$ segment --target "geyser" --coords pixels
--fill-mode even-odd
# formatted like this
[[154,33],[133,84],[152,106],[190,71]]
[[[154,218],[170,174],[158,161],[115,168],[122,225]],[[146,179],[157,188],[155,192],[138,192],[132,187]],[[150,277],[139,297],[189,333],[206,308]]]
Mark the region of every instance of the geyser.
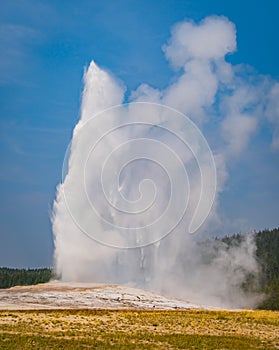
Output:
[[[233,258],[229,251],[221,261],[219,253],[211,268],[203,263],[203,256],[200,249],[189,232],[195,232],[207,217],[212,206],[215,193],[215,164],[207,143],[198,129],[189,119],[174,110],[158,104],[140,103],[119,106],[111,108],[109,103],[122,102],[123,90],[111,77],[92,62],[85,75],[85,84],[81,117],[74,131],[72,141],[68,148],[63,171],[63,181],[57,190],[57,197],[54,207],[53,228],[55,235],[56,259],[56,267],[63,280],[87,281],[130,284],[134,286],[191,298],[201,303],[200,282],[206,287],[207,302],[215,303],[215,288],[211,297],[209,292],[214,281],[225,295],[227,293],[228,271],[223,271],[226,258]],[[204,283],[204,277],[210,277],[209,286]],[[247,249],[242,247],[244,255]],[[216,267],[216,260],[221,265]]]
[[[184,69],[180,78],[162,92],[143,84],[131,94],[130,101],[139,102],[123,105],[125,88],[118,80],[92,62],[84,75],[84,86],[80,119],[75,128],[65,159],[62,182],[58,187],[52,218],[55,243],[55,266],[63,281],[99,282],[125,284],[185,298],[193,302],[222,307],[252,307],[255,300],[251,295],[245,294],[240,287],[247,274],[257,274],[258,268],[255,258],[255,245],[252,234],[247,236],[240,246],[228,248],[224,243],[209,242],[205,245],[198,243],[195,233],[210,229],[218,220],[217,205],[219,201],[214,202],[215,192],[220,193],[227,178],[226,163],[228,157],[237,155],[244,146],[254,128],[252,117],[245,115],[245,127],[240,134],[241,142],[235,147],[236,136],[229,122],[234,101],[229,99],[232,95],[231,89],[238,89],[232,66],[225,61],[225,54],[235,50],[235,30],[233,24],[224,18],[207,18],[199,26],[187,22],[175,27],[169,45],[164,47],[166,55],[173,65]],[[222,125],[233,135],[227,147],[213,156],[207,143],[202,134],[192,121],[173,108],[188,114],[202,126],[207,109],[213,106],[219,87],[224,92],[226,84],[230,89],[226,103],[219,102],[225,114],[227,104],[229,112]],[[217,188],[214,158],[217,165]],[[204,42],[205,34],[208,30],[208,40]],[[242,110],[237,110],[239,120]],[[197,40],[191,40],[191,32]],[[186,32],[185,40],[181,39]]]

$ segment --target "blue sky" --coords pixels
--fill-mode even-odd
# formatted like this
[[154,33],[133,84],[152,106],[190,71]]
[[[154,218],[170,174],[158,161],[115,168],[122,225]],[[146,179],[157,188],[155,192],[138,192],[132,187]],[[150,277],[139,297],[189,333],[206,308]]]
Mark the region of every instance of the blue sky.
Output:
[[[277,0],[255,1],[205,1],[201,0],[183,1],[51,1],[13,0],[1,3],[0,21],[0,93],[1,157],[0,266],[51,266],[53,250],[51,226],[49,217],[56,186],[60,180],[64,154],[79,115],[84,67],[88,65],[92,59],[124,82],[127,87],[127,94],[143,82],[161,89],[167,86],[173,74],[161,48],[170,36],[171,27],[177,22],[187,19],[198,21],[209,15],[224,15],[236,25],[238,51],[227,58],[232,64],[249,64],[261,75],[267,75],[278,81],[279,75],[278,20],[279,4]],[[279,186],[278,177],[278,153],[269,149],[271,126],[263,125],[261,130],[251,142],[242,159],[231,165],[229,186],[221,198],[223,211],[230,220],[239,223],[244,222],[244,227],[258,229],[279,226],[278,203]],[[243,226],[235,225],[236,230]]]

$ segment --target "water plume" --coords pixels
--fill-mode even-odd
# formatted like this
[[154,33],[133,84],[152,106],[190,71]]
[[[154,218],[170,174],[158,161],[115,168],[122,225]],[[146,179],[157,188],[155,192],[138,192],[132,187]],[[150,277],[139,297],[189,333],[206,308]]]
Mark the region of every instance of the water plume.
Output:
[[[248,235],[239,245],[230,247],[217,241],[205,244],[198,243],[200,235],[218,223],[218,199],[228,178],[227,164],[231,157],[236,157],[245,147],[256,128],[258,108],[255,103],[259,92],[250,90],[235,72],[234,67],[225,61],[226,54],[236,49],[235,29],[233,24],[224,17],[210,17],[198,24],[185,22],[174,27],[170,41],[164,48],[165,55],[174,67],[182,69],[181,77],[162,91],[144,84],[130,94],[131,104],[124,104],[125,86],[109,73],[98,67],[93,60],[84,75],[84,86],[80,119],[73,132],[73,136],[65,157],[62,182],[58,187],[52,218],[55,243],[55,266],[63,281],[81,281],[125,284],[168,294],[219,307],[247,307],[255,305],[257,298],[242,291],[241,286],[248,274],[258,275],[258,267],[255,257],[255,243],[252,235]],[[212,152],[200,129],[207,121],[207,113],[214,107],[224,115],[218,130],[227,146]],[[249,89],[249,104],[255,108],[247,113],[247,107],[242,97]],[[235,131],[234,117],[245,126],[240,134]],[[189,113],[190,119],[181,113]],[[219,103],[216,107],[217,95]]]

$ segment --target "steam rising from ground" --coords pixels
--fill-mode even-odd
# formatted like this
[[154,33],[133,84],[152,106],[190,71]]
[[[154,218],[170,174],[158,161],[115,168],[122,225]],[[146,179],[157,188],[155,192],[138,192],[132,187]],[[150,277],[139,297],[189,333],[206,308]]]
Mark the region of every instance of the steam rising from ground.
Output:
[[[55,240],[55,255],[56,269],[64,281],[84,281],[127,284],[173,295],[201,303],[224,307],[252,307],[256,299],[250,295],[244,294],[240,287],[247,274],[258,274],[258,268],[255,258],[255,243],[251,234],[239,245],[229,248],[223,243],[212,242],[205,245],[197,242],[199,235],[218,227],[218,196],[228,179],[227,164],[241,154],[264,117],[274,126],[273,148],[278,146],[278,118],[274,117],[278,110],[279,85],[265,77],[251,76],[247,81],[245,66],[231,66],[225,59],[226,55],[236,50],[236,36],[234,24],[222,17],[209,17],[198,24],[186,21],[175,26],[168,44],[163,47],[166,58],[179,73],[177,78],[163,91],[143,84],[130,94],[130,102],[152,102],[151,106],[142,104],[140,113],[138,108],[139,104],[109,109],[124,102],[125,87],[110,74],[100,68],[92,61],[84,77],[84,88],[80,119],[74,130],[72,142],[68,150],[62,185],[58,185],[53,214],[53,229]],[[214,135],[220,142],[214,146],[213,152],[217,169],[217,195],[209,216],[196,235],[189,235],[192,220],[198,210],[200,225],[205,220],[212,205],[215,187],[215,174],[206,145],[190,126],[185,127],[176,111],[159,107],[155,104],[161,104],[174,108],[187,115],[203,130],[210,125]],[[119,125],[144,116],[144,124],[115,127]],[[182,220],[177,222],[177,213],[183,207],[187,208]],[[176,136],[180,133],[188,136],[188,147]],[[166,215],[167,221],[162,219],[169,203],[173,203]],[[179,159],[187,170],[187,175],[183,174]],[[177,223],[174,230],[165,231],[173,223]],[[148,115],[152,116],[149,126],[146,120]],[[166,132],[175,128],[176,134]],[[129,229],[123,234],[122,226]],[[130,248],[134,249],[119,249],[114,246]],[[139,233],[132,230],[143,228]],[[145,147],[138,141],[144,140]],[[114,128],[114,132],[104,133]]]

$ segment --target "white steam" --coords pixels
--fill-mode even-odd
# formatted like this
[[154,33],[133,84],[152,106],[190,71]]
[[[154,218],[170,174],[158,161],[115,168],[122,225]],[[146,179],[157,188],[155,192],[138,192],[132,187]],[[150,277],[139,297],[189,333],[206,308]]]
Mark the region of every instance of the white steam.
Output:
[[[55,240],[55,262],[57,271],[64,281],[89,281],[111,283],[122,283],[166,293],[202,303],[223,307],[252,307],[255,300],[250,295],[244,294],[240,287],[247,274],[257,274],[258,269],[255,257],[255,246],[252,235],[248,235],[241,245],[229,248],[223,243],[210,243],[206,245],[197,243],[197,236],[188,233],[193,217],[198,212],[201,224],[211,207],[215,188],[215,174],[206,145],[191,123],[184,125],[178,112],[162,109],[155,104],[166,105],[186,114],[204,130],[210,125],[214,137],[220,141],[213,150],[217,173],[217,197],[209,217],[198,233],[218,226],[218,195],[223,189],[228,178],[227,163],[240,155],[264,118],[274,125],[273,148],[278,148],[279,85],[264,77],[246,78],[246,67],[230,65],[224,57],[236,50],[236,32],[233,23],[223,17],[209,17],[198,24],[186,21],[175,26],[168,44],[163,47],[166,58],[178,73],[177,79],[162,91],[144,84],[130,94],[130,102],[153,102],[150,106],[143,105],[138,109],[139,104],[111,109],[114,105],[121,105],[124,100],[125,87],[110,74],[101,69],[92,61],[84,76],[84,88],[80,120],[75,127],[64,170],[63,183],[58,186],[53,211],[53,229]],[[186,214],[170,234],[164,235],[168,225],[176,224],[178,215],[185,206]],[[132,118],[140,118],[145,121],[138,127],[124,124],[137,120]],[[190,138],[188,149],[181,140],[184,134]],[[140,233],[129,235],[135,228],[145,227]],[[119,249],[112,246],[128,247],[139,246],[133,249]],[[166,132],[166,129],[176,130],[176,135]],[[185,177],[183,171],[184,166],[188,173]],[[138,141],[144,139],[145,147]],[[122,227],[129,228],[124,234]],[[149,209],[147,218],[144,211]],[[136,218],[131,212],[139,214]]]

